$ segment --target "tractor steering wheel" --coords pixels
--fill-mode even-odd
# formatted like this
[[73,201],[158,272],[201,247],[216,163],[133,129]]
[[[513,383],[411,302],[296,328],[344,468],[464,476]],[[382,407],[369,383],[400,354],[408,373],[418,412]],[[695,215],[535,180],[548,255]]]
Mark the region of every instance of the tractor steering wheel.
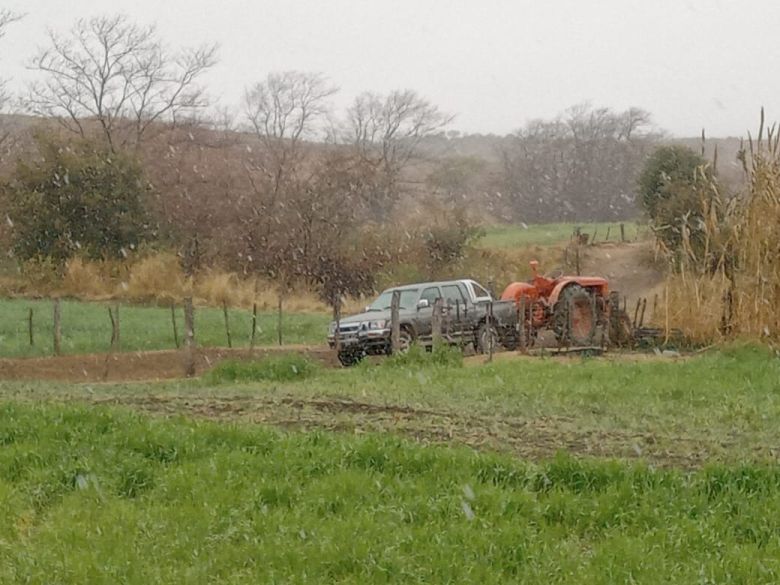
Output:
[[553,279],[557,279],[563,276],[564,274],[562,270],[560,269],[555,269],[546,275],[548,278]]

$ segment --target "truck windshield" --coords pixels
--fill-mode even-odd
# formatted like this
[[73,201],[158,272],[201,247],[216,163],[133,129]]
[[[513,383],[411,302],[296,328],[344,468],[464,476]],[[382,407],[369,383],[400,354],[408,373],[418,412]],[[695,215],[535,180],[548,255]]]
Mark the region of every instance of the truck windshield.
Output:
[[[389,309],[391,306],[393,290],[389,290],[384,292],[368,307],[368,311],[381,311]],[[409,309],[413,307],[419,293],[419,289],[405,289],[400,291],[400,309]]]

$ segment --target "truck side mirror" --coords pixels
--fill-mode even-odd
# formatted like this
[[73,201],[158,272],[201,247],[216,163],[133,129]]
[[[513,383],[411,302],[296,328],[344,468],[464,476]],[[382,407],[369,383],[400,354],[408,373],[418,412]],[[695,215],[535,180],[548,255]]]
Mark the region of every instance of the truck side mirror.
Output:
[[429,307],[429,301],[426,299],[420,299],[417,304],[417,308],[418,310]]

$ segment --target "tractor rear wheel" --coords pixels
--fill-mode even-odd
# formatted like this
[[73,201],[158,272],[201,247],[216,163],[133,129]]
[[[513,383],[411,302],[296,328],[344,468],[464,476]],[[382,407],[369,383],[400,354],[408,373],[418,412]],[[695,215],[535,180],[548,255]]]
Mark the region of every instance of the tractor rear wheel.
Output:
[[598,324],[598,307],[594,298],[586,289],[575,283],[566,287],[562,292],[555,306],[553,317],[553,328],[559,344],[580,347],[592,345]]

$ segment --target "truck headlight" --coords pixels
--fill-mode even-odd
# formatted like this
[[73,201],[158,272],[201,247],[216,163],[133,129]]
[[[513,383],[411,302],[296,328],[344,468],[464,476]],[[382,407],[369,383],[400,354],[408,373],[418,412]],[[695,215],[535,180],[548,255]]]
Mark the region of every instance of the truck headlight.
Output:
[[368,329],[371,330],[377,330],[384,329],[388,321],[384,320],[374,320],[376,321],[372,321],[368,322]]
[[336,329],[336,324],[335,322],[331,322],[329,326],[329,335],[335,335]]

